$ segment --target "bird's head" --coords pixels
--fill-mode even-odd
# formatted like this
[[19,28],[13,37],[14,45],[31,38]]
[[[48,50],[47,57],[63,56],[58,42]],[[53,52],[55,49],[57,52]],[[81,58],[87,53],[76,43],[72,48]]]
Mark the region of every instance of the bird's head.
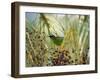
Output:
[[55,38],[55,36],[53,35],[48,36],[51,38]]
[[49,37],[51,38],[55,38],[55,35],[54,34],[50,34]]

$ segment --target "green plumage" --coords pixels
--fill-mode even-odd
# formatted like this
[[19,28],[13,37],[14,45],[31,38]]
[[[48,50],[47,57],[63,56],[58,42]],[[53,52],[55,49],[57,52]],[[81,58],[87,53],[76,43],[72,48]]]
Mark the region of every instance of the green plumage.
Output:
[[48,37],[50,37],[50,38],[53,42],[55,44],[59,46],[62,44],[63,38],[64,37],[56,37],[53,35]]

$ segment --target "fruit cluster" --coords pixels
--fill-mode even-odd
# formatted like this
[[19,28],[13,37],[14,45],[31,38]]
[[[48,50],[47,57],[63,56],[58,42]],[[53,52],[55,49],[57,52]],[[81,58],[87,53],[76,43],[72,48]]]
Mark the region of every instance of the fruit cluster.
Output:
[[73,60],[71,58],[69,51],[67,49],[59,50],[58,49],[54,51],[52,55],[52,60],[53,66],[65,65],[72,64],[73,64]]
[[44,64],[46,58],[45,55],[47,52],[47,48],[45,44],[46,43],[45,36],[44,32],[39,32],[38,30],[34,29],[33,29],[32,33],[31,31],[27,31],[26,34],[26,55],[27,53],[26,57],[27,65],[32,66],[43,66],[47,64]]

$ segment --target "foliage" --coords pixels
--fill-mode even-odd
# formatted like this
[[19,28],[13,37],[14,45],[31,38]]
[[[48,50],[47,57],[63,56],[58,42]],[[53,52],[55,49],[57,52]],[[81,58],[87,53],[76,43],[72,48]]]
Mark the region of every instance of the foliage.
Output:
[[33,22],[26,18],[26,65],[27,67],[38,66],[51,66],[68,65],[72,65],[85,64],[89,64],[89,16],[87,15],[80,15],[56,14],[41,13],[37,13],[37,15],[31,17],[36,17],[36,18]]

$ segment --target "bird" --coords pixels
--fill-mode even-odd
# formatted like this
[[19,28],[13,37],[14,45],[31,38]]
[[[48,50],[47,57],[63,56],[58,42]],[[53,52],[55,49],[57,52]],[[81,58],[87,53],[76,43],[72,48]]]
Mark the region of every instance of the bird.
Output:
[[64,37],[57,37],[53,35],[48,36],[50,37],[50,38],[53,42],[55,44],[58,46],[60,46],[62,44],[63,40]]

